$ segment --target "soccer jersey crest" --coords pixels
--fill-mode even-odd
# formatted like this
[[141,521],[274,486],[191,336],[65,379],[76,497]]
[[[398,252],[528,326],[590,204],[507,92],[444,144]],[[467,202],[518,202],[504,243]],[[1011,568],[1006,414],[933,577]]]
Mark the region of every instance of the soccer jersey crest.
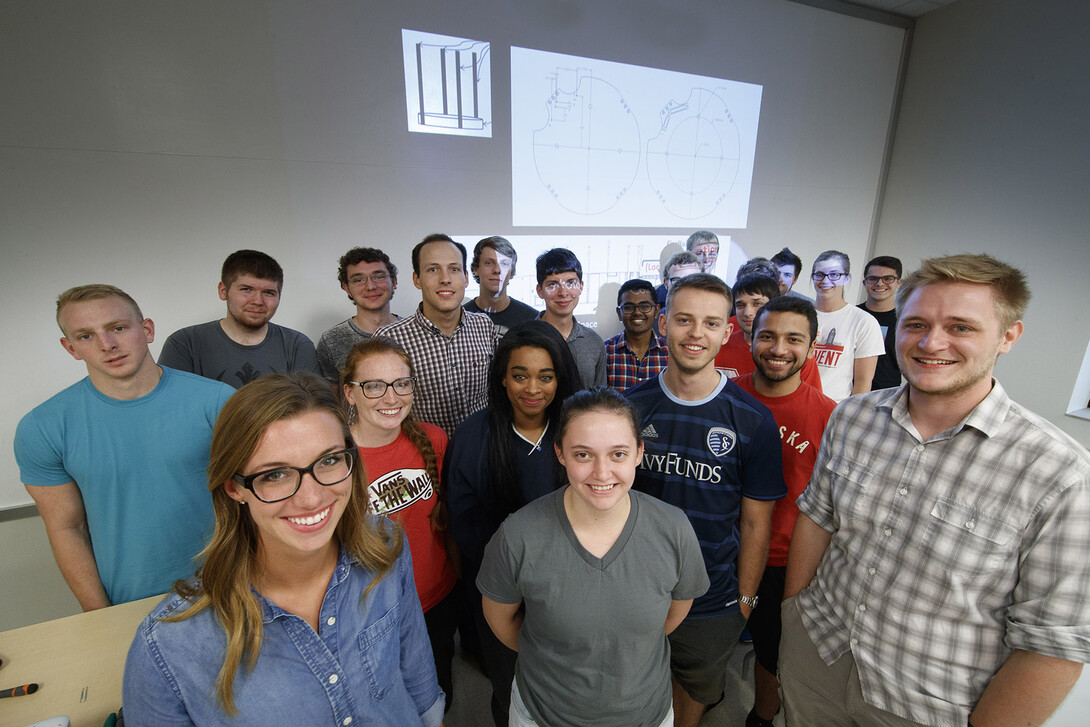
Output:
[[724,456],[733,450],[737,441],[737,437],[734,431],[723,427],[713,427],[709,429],[706,440],[709,451],[714,455],[718,457]]

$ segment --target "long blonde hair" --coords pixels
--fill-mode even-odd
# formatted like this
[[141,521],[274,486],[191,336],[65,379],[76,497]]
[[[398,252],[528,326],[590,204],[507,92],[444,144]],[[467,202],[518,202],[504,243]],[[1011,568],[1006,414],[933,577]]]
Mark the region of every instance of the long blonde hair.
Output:
[[[233,680],[241,663],[250,671],[257,664],[262,638],[262,609],[252,590],[259,535],[247,508],[230,498],[222,485],[240,471],[255,451],[264,432],[272,423],[313,411],[330,412],[340,423],[348,446],[352,443],[345,414],[329,384],[311,374],[277,374],[260,378],[242,387],[226,402],[214,426],[208,475],[216,525],[210,542],[199,556],[202,562],[196,581],[177,581],[173,589],[191,603],[188,608],[162,621],[183,621],[211,607],[228,637],[223,664],[216,681],[218,699],[227,716],[238,714],[233,702]],[[369,508],[362,462],[351,472],[352,493],[333,534],[337,544],[346,549],[357,564],[376,573],[363,597],[388,573],[400,554],[404,543],[400,529],[380,533],[366,521]]]

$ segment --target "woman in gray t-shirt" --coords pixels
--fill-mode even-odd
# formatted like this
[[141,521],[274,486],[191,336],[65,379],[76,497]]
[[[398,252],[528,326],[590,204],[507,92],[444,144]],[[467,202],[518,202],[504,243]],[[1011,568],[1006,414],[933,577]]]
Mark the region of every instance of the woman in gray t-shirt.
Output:
[[483,596],[484,615],[498,638],[520,654],[512,694],[511,725],[655,726],[672,724],[668,642],[666,637],[686,616],[693,599],[708,590],[708,580],[695,534],[683,511],[630,489],[643,452],[635,412],[624,398],[608,388],[579,392],[565,402],[555,440],[556,453],[569,478],[567,487],[534,501],[508,518],[487,546],[477,584]]

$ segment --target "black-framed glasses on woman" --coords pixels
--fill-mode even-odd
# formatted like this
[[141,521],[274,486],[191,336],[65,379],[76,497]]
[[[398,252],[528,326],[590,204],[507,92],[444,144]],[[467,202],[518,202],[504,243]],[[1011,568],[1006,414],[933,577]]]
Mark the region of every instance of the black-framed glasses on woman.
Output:
[[827,273],[818,271],[811,274],[811,279],[815,282],[820,282],[827,278],[833,283],[838,283],[842,278],[847,277],[848,274],[843,272],[831,272]]
[[396,395],[405,396],[414,393],[416,378],[411,376],[398,378],[391,382],[387,382],[382,380],[368,380],[360,382],[354,381],[347,381],[346,384],[359,386],[365,397],[372,399],[378,399],[384,396],[388,388],[393,388]]
[[315,481],[324,486],[331,486],[343,481],[351,475],[357,452],[355,446],[346,449],[325,453],[319,457],[307,467],[284,466],[247,475],[236,474],[231,478],[241,486],[252,492],[257,499],[266,503],[273,503],[288,499],[300,489],[303,475],[310,474]]

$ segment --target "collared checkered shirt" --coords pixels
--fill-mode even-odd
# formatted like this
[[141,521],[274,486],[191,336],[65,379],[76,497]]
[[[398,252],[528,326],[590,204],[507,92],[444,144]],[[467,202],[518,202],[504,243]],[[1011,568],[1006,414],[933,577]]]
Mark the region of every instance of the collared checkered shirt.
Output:
[[628,345],[623,332],[608,339],[605,343],[606,357],[607,385],[618,391],[623,391],[641,382],[653,378],[668,365],[668,352],[665,339],[653,333],[649,348],[642,360],[637,358],[636,355]]
[[421,305],[415,314],[378,328],[374,336],[388,336],[403,346],[411,358],[417,381],[412,411],[417,419],[438,425],[450,435],[464,419],[487,406],[487,372],[494,353],[497,336],[494,324],[486,315],[463,311],[459,325],[449,338],[424,316]]
[[997,381],[990,393],[961,424],[922,442],[908,415],[906,386],[850,397],[837,407],[828,423],[810,484],[798,501],[800,510],[833,536],[812,583],[797,597],[804,624],[826,664],[850,650],[857,664],[865,702],[908,719],[928,725],[963,725],[989,681],[1015,648],[1079,662],[1090,662],[1090,454],[1051,423],[1011,401]]

